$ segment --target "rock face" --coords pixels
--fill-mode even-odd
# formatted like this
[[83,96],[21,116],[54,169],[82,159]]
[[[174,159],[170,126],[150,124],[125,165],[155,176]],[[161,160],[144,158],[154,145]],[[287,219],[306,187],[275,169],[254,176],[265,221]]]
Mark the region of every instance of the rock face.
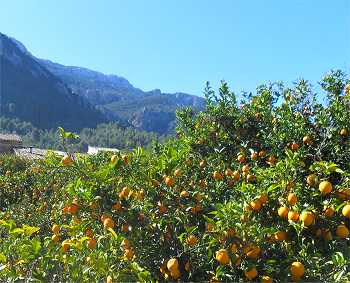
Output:
[[64,82],[54,75],[37,61],[22,47],[12,39],[0,33],[0,61],[1,68],[0,71],[1,90],[0,97],[0,114],[9,117],[15,117],[24,121],[28,121],[40,128],[56,128],[61,125],[67,129],[74,130],[80,129],[84,127],[93,127],[102,122],[106,121],[106,118],[87,101],[83,99],[78,95],[74,95]]
[[168,94],[163,93],[158,89],[146,91],[136,88],[125,78],[114,75],[108,75],[81,67],[67,66],[34,57],[21,42],[0,33],[0,57],[1,61],[0,68],[0,105],[1,115],[20,118],[22,120],[31,122],[36,126],[42,128],[54,128],[58,126],[62,126],[68,129],[79,129],[85,127],[93,127],[97,124],[107,120],[116,121],[125,126],[131,126],[141,130],[153,131],[163,134],[174,131],[176,110],[182,107],[191,107],[198,111],[204,108],[204,98],[183,93]]

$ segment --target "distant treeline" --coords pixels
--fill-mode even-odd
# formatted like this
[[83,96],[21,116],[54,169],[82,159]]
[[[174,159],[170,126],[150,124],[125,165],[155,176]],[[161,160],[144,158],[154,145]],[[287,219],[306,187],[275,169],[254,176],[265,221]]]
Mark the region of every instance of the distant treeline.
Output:
[[[130,128],[124,128],[116,123],[108,123],[106,124],[99,124],[95,129],[87,128],[83,128],[79,134],[81,139],[72,142],[73,150],[79,152],[86,152],[88,148],[88,145],[95,146],[117,148],[123,150],[131,149],[139,146],[146,147],[150,145],[154,141],[163,141],[167,137],[158,135],[155,133],[141,131]],[[31,146],[49,149],[62,150],[59,134],[57,129],[47,130],[42,130],[35,127],[30,123],[21,121],[18,119],[13,119],[4,117],[0,117],[0,133],[15,133],[22,137],[25,146]]]

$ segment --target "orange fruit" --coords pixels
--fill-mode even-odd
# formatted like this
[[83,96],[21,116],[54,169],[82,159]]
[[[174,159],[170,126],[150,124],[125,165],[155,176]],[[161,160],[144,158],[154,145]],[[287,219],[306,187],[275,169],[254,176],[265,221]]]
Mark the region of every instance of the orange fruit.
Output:
[[343,189],[339,189],[338,193],[337,191],[337,196],[342,200],[350,199],[350,189],[348,188],[341,188]]
[[118,200],[112,207],[113,210],[120,211],[122,210],[122,206],[120,202]]
[[260,195],[259,199],[260,201],[263,205],[267,203],[268,201],[268,195],[266,193],[262,193],[264,194]]
[[250,157],[252,160],[256,160],[258,157],[258,153],[256,152],[252,152]]
[[189,196],[189,192],[187,191],[181,191],[180,196],[181,198],[185,198]]
[[296,194],[294,193],[290,193],[287,198],[288,201],[290,205],[295,205],[297,203],[298,199]]
[[214,228],[214,224],[210,223],[207,223],[206,226],[206,231],[211,232]]
[[56,243],[60,241],[60,236],[58,234],[54,234],[54,236],[53,234],[51,238],[52,240],[52,241]]
[[300,221],[302,221],[304,226],[309,226],[313,224],[315,219],[314,214],[312,212],[308,211],[303,211],[300,216]]
[[201,167],[203,169],[206,165],[206,164],[205,160],[203,160],[199,162],[200,169]]
[[229,264],[230,260],[229,255],[226,249],[221,249],[217,251],[216,252],[215,257],[218,262],[222,265],[226,265]]
[[191,235],[187,237],[186,242],[186,243],[191,247],[195,246],[198,242],[198,238],[195,236],[193,235]]
[[182,175],[182,173],[181,169],[176,169],[174,172],[174,176],[179,177],[183,176]]
[[239,181],[240,177],[240,172],[236,170],[236,171],[233,172],[233,178],[235,181]]
[[129,249],[130,248],[130,244],[129,240],[125,238],[126,239],[122,239],[124,240],[122,241],[120,246],[124,249]]
[[64,166],[70,166],[73,162],[73,161],[70,155],[66,155],[62,158],[62,162]]
[[333,207],[324,207],[323,215],[325,215],[327,217],[332,217],[334,215],[335,211]]
[[265,150],[261,150],[260,152],[259,150],[258,156],[260,157],[264,157],[266,155],[266,151]]
[[295,222],[299,220],[299,213],[295,211],[289,211],[288,214],[288,220]]
[[268,164],[273,165],[275,164],[277,160],[275,156],[272,155],[271,157],[270,155],[267,161]]
[[303,137],[303,143],[306,145],[311,145],[312,144],[312,140],[310,136],[307,135]]
[[115,224],[112,218],[108,217],[105,219],[104,218],[103,225],[105,229],[111,228],[113,229],[115,225]]
[[348,130],[345,128],[344,128],[340,130],[340,135],[344,137],[348,136]]
[[178,270],[179,268],[179,263],[177,259],[176,258],[172,258],[168,260],[167,265],[167,269],[172,272]]
[[124,154],[126,155],[122,155],[121,157],[125,165],[126,165],[130,162],[129,161],[128,155]]
[[124,256],[129,260],[131,260],[134,256],[134,251],[131,249],[125,249],[124,252]]
[[243,250],[243,251],[246,255],[248,257],[253,259],[257,259],[259,256],[261,252],[261,248],[257,246],[253,245],[250,245],[246,246]]
[[323,238],[327,241],[331,241],[333,238],[331,231],[328,229],[327,229],[322,232]]
[[252,267],[249,269],[245,271],[245,275],[248,280],[252,280],[258,276],[258,273],[256,267],[254,267],[256,266]]
[[112,155],[110,160],[112,164],[116,163],[117,159],[118,161],[118,156],[116,155]]
[[240,154],[239,156],[238,154],[237,161],[241,163],[245,163],[246,161],[245,157],[244,156]]
[[307,176],[306,181],[308,185],[312,187],[313,186],[314,186],[317,180],[317,176],[315,174],[311,174]]
[[59,234],[60,228],[60,226],[56,224],[54,224],[51,229],[52,233],[56,235]]
[[287,233],[284,231],[280,231],[276,232],[273,236],[273,240],[278,241],[285,241],[287,237]]
[[336,229],[336,235],[341,238],[347,238],[349,235],[349,229],[344,225],[338,225]]
[[321,195],[325,195],[329,194],[332,190],[333,186],[331,185],[333,184],[328,181],[322,181],[319,185],[319,190],[321,193]]
[[125,222],[122,226],[121,230],[125,233],[129,232],[129,225],[126,223]]
[[217,180],[222,180],[224,178],[223,174],[217,171],[214,171],[213,176],[214,179]]
[[279,208],[278,211],[278,215],[283,218],[287,218],[286,219],[288,218],[288,213],[289,211],[287,207],[283,206]]
[[251,182],[255,181],[256,177],[254,174],[248,174],[246,178],[247,182]]
[[250,168],[249,165],[245,165],[242,167],[242,171],[246,173],[249,172]]
[[250,202],[250,207],[253,209],[251,210],[258,211],[260,210],[262,205],[260,200],[258,199]]
[[295,151],[299,149],[299,144],[294,142],[291,144],[291,149]]
[[232,177],[234,172],[229,168],[228,167],[225,171],[225,175],[231,177]]
[[69,204],[68,211],[68,212],[72,214],[76,214],[78,212],[79,208],[79,206],[77,204],[73,203],[70,205]]
[[91,228],[87,228],[89,229],[86,229],[85,234],[86,236],[92,238],[93,236],[93,232]]
[[96,247],[97,241],[93,238],[91,238],[87,240],[87,247],[90,249],[94,249]]
[[348,204],[344,206],[342,210],[343,217],[344,216],[348,218],[350,218],[350,204]]
[[290,269],[292,276],[295,279],[299,279],[304,275],[305,271],[304,265],[300,262],[296,262],[298,261],[291,263]]
[[67,252],[70,248],[70,242],[68,240],[64,240],[61,245],[63,252]]
[[169,176],[168,176],[164,178],[164,182],[167,187],[172,187],[175,183],[175,182],[174,178],[173,178]]
[[270,276],[266,275],[265,275],[261,277],[261,283],[272,283],[273,281],[273,280]]
[[113,280],[111,276],[109,274],[106,279],[106,283],[113,283]]
[[175,280],[180,278],[181,274],[179,270],[173,270],[175,271],[171,271],[170,274],[173,279],[175,279]]

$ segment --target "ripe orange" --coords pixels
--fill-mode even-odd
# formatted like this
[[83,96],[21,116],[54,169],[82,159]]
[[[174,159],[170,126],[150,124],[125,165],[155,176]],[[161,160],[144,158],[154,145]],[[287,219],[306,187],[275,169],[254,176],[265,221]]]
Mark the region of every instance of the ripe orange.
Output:
[[217,261],[222,265],[225,265],[229,264],[230,260],[229,255],[226,249],[221,249],[217,251],[216,252],[215,256]]
[[288,220],[295,222],[297,222],[299,219],[299,213],[295,211],[289,211],[288,214]]
[[305,271],[304,265],[300,262],[293,262],[291,265],[290,269],[293,279],[299,280],[300,278],[304,275]]
[[249,269],[245,271],[245,275],[248,280],[252,280],[258,276],[258,273],[256,267],[254,267],[256,266],[252,267]]
[[287,207],[283,206],[279,208],[278,211],[278,215],[283,218],[287,218],[286,219],[288,218],[288,213],[289,211]]
[[344,128],[340,130],[340,135],[344,137],[348,136],[348,130],[345,128]]
[[115,225],[115,224],[112,218],[108,217],[104,219],[103,224],[103,225],[105,229],[111,228],[113,229]]
[[86,236],[92,238],[93,236],[93,232],[91,228],[87,228],[89,229],[86,229],[85,234]]
[[339,189],[339,191],[337,193],[337,197],[338,197],[342,200],[350,199],[350,189],[348,188],[341,188],[343,189]]
[[68,212],[72,214],[76,214],[78,212],[79,208],[79,206],[77,204],[73,203],[72,204],[68,206]]
[[256,152],[252,152],[250,157],[252,160],[256,160],[258,157],[258,153]]
[[349,235],[349,229],[344,225],[338,225],[336,231],[336,235],[341,238],[347,238]]
[[61,245],[63,252],[67,252],[70,248],[70,242],[68,240],[64,240]]
[[191,247],[195,246],[198,242],[198,238],[195,236],[193,235],[191,235],[187,237],[186,242],[186,243]]
[[273,236],[272,239],[276,241],[285,241],[287,237],[287,233],[284,231],[280,231],[276,232]]
[[324,207],[324,209],[323,214],[327,217],[332,217],[334,215],[335,211],[333,207]]
[[299,144],[294,142],[291,144],[291,149],[295,151],[299,149]]
[[126,165],[130,162],[129,161],[128,155],[124,154],[126,155],[122,155],[121,157],[125,165]]
[[257,177],[253,174],[248,174],[246,178],[247,182],[254,182],[256,178]]
[[317,176],[315,174],[311,174],[307,176],[306,181],[308,185],[312,187],[313,186],[314,186],[317,180]]
[[310,136],[307,135],[303,137],[303,143],[306,145],[311,145],[312,144],[312,140]]
[[56,235],[59,234],[60,228],[60,226],[56,224],[54,224],[51,229],[52,233]]
[[174,176],[179,177],[183,176],[182,175],[182,173],[181,169],[176,169],[174,172]]
[[53,234],[51,238],[52,240],[52,241],[56,243],[60,241],[60,236],[58,234],[54,234],[54,236]]
[[236,171],[233,172],[233,178],[235,181],[239,181],[240,177],[240,172],[236,170]]
[[223,174],[217,171],[214,171],[213,176],[214,179],[217,180],[222,180],[224,178]]
[[268,201],[268,195],[265,193],[264,193],[260,195],[259,199],[262,204],[263,205],[267,203]]
[[201,167],[203,169],[206,165],[206,164],[205,160],[203,160],[199,162],[200,169]]
[[130,260],[134,257],[134,253],[133,249],[125,249],[124,252],[124,256],[129,260]]
[[179,270],[173,270],[175,271],[171,271],[170,274],[173,279],[175,279],[175,280],[180,278],[181,274]]
[[331,185],[333,184],[328,181],[322,181],[319,185],[319,190],[321,193],[321,195],[325,195],[329,194],[332,190],[333,186]]
[[243,251],[247,257],[254,259],[257,259],[259,256],[261,252],[261,248],[257,246],[253,245],[246,245],[248,246],[244,247]]
[[121,230],[125,233],[129,232],[129,225],[126,223],[125,222],[122,226]]
[[322,233],[323,237],[326,241],[331,241],[333,238],[331,231],[329,229],[325,229]]
[[300,220],[302,221],[304,226],[309,226],[313,224],[315,219],[314,214],[312,212],[308,211],[303,211],[300,216]]
[[225,171],[225,175],[231,177],[232,177],[234,172],[229,168],[228,167]]
[[267,161],[268,164],[273,165],[275,164],[277,160],[275,156],[271,155],[271,157],[270,155]]
[[237,161],[241,163],[245,163],[246,161],[245,157],[244,156],[240,154],[239,156],[238,154]]
[[348,204],[344,206],[342,210],[343,217],[344,216],[348,218],[350,218],[350,204]]
[[62,158],[62,162],[64,166],[70,166],[73,162],[73,161],[70,155],[66,155]]
[[113,210],[120,211],[122,210],[122,206],[120,202],[118,200],[112,207]]
[[273,280],[270,276],[266,275],[265,275],[261,277],[261,283],[272,283],[273,281]]
[[259,157],[264,157],[266,155],[266,151],[264,150],[260,150],[258,154]]
[[168,270],[172,272],[178,270],[179,267],[179,263],[177,259],[176,258],[172,258],[168,260],[167,265]]
[[90,249],[94,249],[96,247],[97,241],[93,238],[89,238],[91,239],[87,240],[87,247]]
[[214,228],[214,224],[210,223],[207,223],[206,226],[206,231],[211,232]]
[[167,207],[163,204],[160,202],[158,202],[158,209],[160,214],[163,214],[167,212]]
[[111,158],[111,160],[110,160],[112,164],[116,163],[118,159],[118,156],[116,155],[112,155]]
[[290,205],[295,205],[297,203],[298,199],[296,194],[295,193],[291,193],[289,194],[287,199]]
[[251,210],[258,211],[260,210],[262,205],[260,200],[258,199],[250,202],[250,207],[253,209]]
[[106,283],[113,283],[113,279],[109,274],[106,279]]
[[174,178],[173,178],[169,176],[168,176],[164,178],[164,182],[167,187],[172,187],[175,183],[175,182]]
[[180,196],[181,198],[185,198],[189,196],[189,192],[187,191],[181,191]]
[[242,171],[246,173],[249,172],[250,168],[249,165],[245,165],[242,167]]
[[125,238],[126,239],[122,239],[124,240],[122,241],[120,246],[124,249],[129,249],[130,248],[130,244],[129,240]]

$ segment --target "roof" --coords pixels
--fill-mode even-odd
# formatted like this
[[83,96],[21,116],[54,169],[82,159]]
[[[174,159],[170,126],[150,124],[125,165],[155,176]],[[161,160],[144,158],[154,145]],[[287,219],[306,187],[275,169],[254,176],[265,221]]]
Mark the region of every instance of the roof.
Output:
[[98,147],[88,146],[88,152],[87,152],[89,155],[96,154],[101,151],[120,152],[119,151],[119,150],[115,148],[110,148]]
[[13,134],[0,134],[0,143],[5,143],[18,144],[22,144],[22,140],[20,136]]

